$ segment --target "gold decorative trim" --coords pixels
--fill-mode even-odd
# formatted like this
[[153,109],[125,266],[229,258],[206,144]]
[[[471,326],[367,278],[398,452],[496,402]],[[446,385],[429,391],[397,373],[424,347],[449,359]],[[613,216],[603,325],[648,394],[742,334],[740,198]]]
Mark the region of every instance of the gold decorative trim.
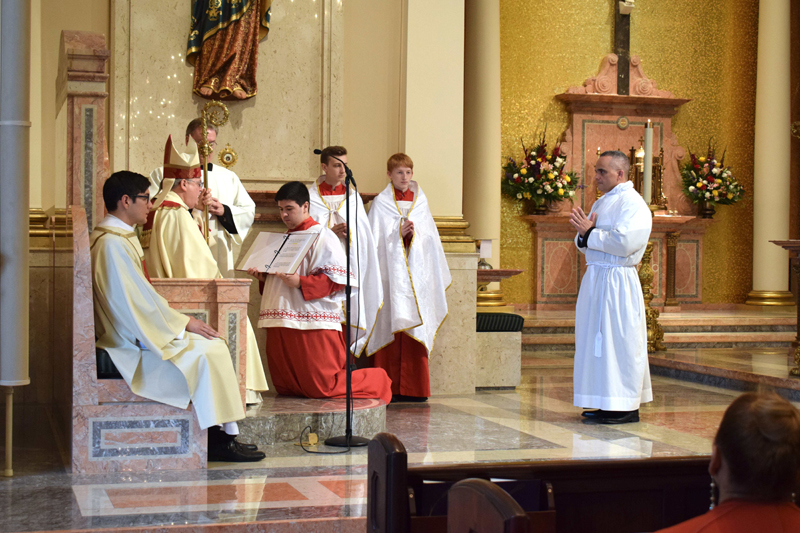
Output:
[[771,306],[791,306],[795,305],[795,299],[792,293],[788,291],[760,291],[752,290],[748,295],[748,297],[745,303],[748,305]]
[[41,238],[68,237],[72,237],[72,229],[68,222],[67,214],[65,209],[57,209],[53,217],[49,216],[46,212],[39,208],[29,208],[29,238]]
[[471,225],[461,216],[434,216],[433,218],[440,236],[444,251],[448,253],[475,253],[475,240],[465,232]]

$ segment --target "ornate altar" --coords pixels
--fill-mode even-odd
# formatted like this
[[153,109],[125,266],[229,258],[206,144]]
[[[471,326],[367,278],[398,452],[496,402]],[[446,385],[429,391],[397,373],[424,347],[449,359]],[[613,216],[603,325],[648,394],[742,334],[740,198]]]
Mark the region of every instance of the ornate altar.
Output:
[[[652,304],[677,310],[679,305],[702,304],[702,243],[707,227],[712,221],[697,218],[697,207],[689,202],[681,192],[680,163],[687,153],[672,130],[672,118],[689,99],[676,98],[667,91],[658,89],[656,83],[644,75],[639,57],[630,58],[630,95],[617,94],[617,55],[609,54],[603,59],[599,74],[586,80],[582,87],[572,87],[555,98],[565,103],[570,114],[570,122],[561,145],[571,169],[579,173],[584,188],[576,193],[573,203],[588,213],[598,194],[593,178],[595,164],[601,151],[618,150],[628,154],[641,147],[646,123],[650,120],[653,126],[653,154],[663,162],[658,177],[665,201],[659,199],[662,209],[655,212],[651,237],[653,244],[652,265],[654,276]],[[575,233],[569,222],[570,202],[561,202],[558,210],[551,214],[522,217],[531,224],[535,242],[535,290],[533,307],[539,309],[574,309],[585,264],[573,243]]]

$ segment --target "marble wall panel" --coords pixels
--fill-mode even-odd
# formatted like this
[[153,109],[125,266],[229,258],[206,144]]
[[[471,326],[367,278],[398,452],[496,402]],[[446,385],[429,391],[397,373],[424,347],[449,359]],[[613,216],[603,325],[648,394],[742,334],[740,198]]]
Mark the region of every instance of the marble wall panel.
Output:
[[476,314],[477,268],[478,254],[446,253],[453,282],[447,291],[448,315],[437,336],[430,358],[429,366],[430,370],[431,390],[432,395],[474,393],[476,374]]
[[[234,170],[249,188],[273,188],[274,184],[292,180],[308,180],[318,175],[318,160],[313,153],[314,148],[341,142],[343,14],[342,2],[335,0],[303,1],[273,3],[269,38],[259,44],[257,77],[258,95],[248,100],[227,102],[231,119],[220,131],[217,141],[221,148],[228,142],[240,157]],[[147,173],[162,163],[164,144],[168,135],[182,140],[187,123],[198,115],[207,101],[191,93],[194,69],[185,62],[190,12],[184,1],[144,0],[116,0],[112,6],[111,21],[113,46],[112,143],[113,170],[129,169]]]
[[675,287],[676,297],[695,299],[700,297],[700,290],[698,274],[699,256],[700,247],[699,241],[692,240],[690,241],[679,241],[676,247],[676,280]]
[[476,387],[517,387],[521,381],[521,332],[478,332],[476,336],[477,343],[476,366]]
[[566,297],[577,297],[580,277],[578,252],[572,239],[544,239],[542,243],[540,260],[541,270],[541,295],[544,299],[549,296]]
[[207,432],[200,429],[193,411],[153,403],[94,405],[74,407],[72,462],[73,473],[94,473],[131,471],[150,471],[158,469],[176,469],[185,470],[205,468],[207,461]]
[[50,320],[53,310],[53,252],[51,248],[31,248],[29,252],[29,281],[30,285],[29,300],[29,359],[30,385],[17,389],[13,400],[18,403],[49,403],[53,401],[52,391],[53,371],[52,345],[53,325]]

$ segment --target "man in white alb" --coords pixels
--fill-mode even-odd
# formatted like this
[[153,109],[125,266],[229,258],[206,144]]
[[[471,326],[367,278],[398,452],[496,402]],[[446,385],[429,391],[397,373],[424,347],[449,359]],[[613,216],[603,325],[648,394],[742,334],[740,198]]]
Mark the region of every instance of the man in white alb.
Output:
[[574,406],[593,409],[582,412],[587,422],[610,424],[639,422],[639,403],[653,401],[648,363],[646,320],[642,291],[636,268],[645,252],[652,226],[652,215],[647,205],[628,179],[630,163],[626,155],[617,150],[602,153],[595,166],[595,179],[598,190],[605,194],[594,203],[588,217],[579,206],[572,210],[570,222],[577,232],[575,242],[580,252],[585,254],[587,269],[581,283],[577,304],[575,325]]

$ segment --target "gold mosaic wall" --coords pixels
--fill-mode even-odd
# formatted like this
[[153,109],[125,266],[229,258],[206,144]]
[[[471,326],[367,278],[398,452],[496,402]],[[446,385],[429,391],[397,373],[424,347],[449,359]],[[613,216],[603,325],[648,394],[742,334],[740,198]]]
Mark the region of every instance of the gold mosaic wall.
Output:
[[[676,97],[693,99],[673,118],[673,129],[681,145],[692,151],[704,150],[711,137],[720,149],[727,147],[726,160],[749,193],[742,202],[733,206],[719,206],[714,224],[709,229],[703,251],[703,303],[743,303],[752,286],[752,209],[753,139],[755,98],[758,0],[670,0],[669,2],[637,1],[631,24],[631,54],[641,57],[645,75],[656,81],[659,88],[671,91]],[[519,155],[521,135],[528,141],[547,124],[549,143],[567,128],[568,114],[554,96],[596,74],[603,56],[613,51],[614,0],[562,0],[558,2],[539,0],[501,0],[501,103],[503,157]],[[518,204],[504,197],[502,205],[502,268],[521,268],[527,272],[502,283],[507,300],[517,303],[532,303],[534,292],[532,272],[537,266],[532,252],[533,238],[528,224],[520,221]]]

